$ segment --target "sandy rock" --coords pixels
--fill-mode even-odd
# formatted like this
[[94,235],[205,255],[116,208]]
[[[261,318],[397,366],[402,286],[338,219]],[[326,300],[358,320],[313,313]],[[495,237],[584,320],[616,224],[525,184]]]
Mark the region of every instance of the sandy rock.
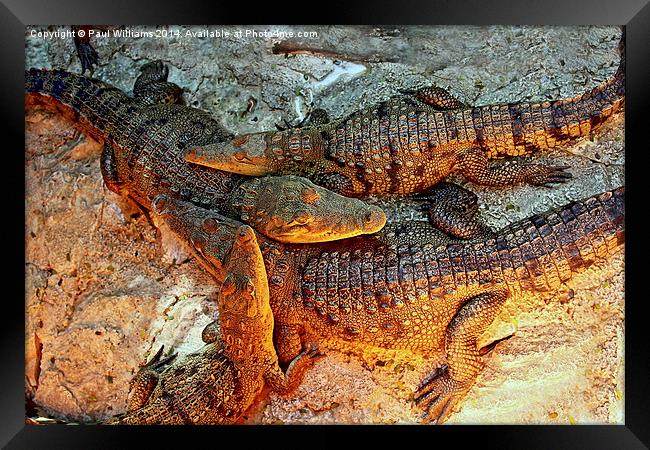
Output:
[[[200,330],[216,317],[216,285],[174,237],[158,229],[138,207],[104,188],[99,168],[100,145],[75,131],[68,122],[40,108],[31,108],[26,114],[26,365],[27,393],[38,413],[67,421],[94,422],[124,411],[130,378],[161,345],[182,355],[201,347]],[[157,39],[100,38],[94,41],[102,62],[93,75],[129,92],[141,64],[161,58],[170,66],[170,80],[187,88],[186,103],[209,111],[231,131],[239,133],[271,129],[284,118],[297,121],[313,107],[323,107],[335,118],[393,95],[397,89],[437,84],[472,104],[571,97],[592,88],[614,73],[619,60],[615,49],[621,32],[617,27],[439,27],[361,28],[317,26],[318,38],[295,40],[227,37],[220,39],[177,38]],[[623,423],[624,338],[623,255],[570,281],[563,291],[549,299],[530,296],[512,299],[482,340],[486,343],[509,336],[485,356],[486,367],[448,422],[453,423]],[[404,352],[346,351],[323,343],[324,357],[309,371],[299,390],[287,399],[272,393],[248,415],[249,423],[414,423],[420,414],[411,401],[413,390],[440,361]],[[617,115],[590,137],[573,146],[539,156],[542,161],[569,165],[575,178],[553,190],[524,186],[498,190],[469,185],[460,177],[453,178],[478,193],[482,213],[494,227],[624,184],[624,114]],[[62,68],[79,72],[72,40],[39,40],[27,36],[26,67]],[[413,201],[375,201],[389,211],[390,220],[424,219]],[[188,28],[171,27],[184,35]]]

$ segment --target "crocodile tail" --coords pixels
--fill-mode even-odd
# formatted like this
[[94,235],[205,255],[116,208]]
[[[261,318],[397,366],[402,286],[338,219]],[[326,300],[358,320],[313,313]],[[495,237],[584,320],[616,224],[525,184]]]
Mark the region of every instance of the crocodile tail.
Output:
[[583,271],[599,260],[604,260],[619,250],[624,242],[624,187],[623,187],[574,202],[542,215],[534,216],[502,229],[492,243],[486,245],[493,260],[499,260],[498,265],[507,284],[516,290],[533,290],[542,291],[555,290],[575,274]]
[[625,32],[624,30],[619,44],[620,62],[617,70],[614,75],[596,87],[585,93],[570,99],[551,102],[548,109],[550,113],[545,116],[545,130],[551,138],[560,143],[568,140],[587,135],[592,130],[597,127],[623,106],[625,97]]
[[[587,92],[573,98],[539,103],[512,103],[498,107],[479,107],[472,114],[482,118],[482,131],[479,145],[487,150],[490,157],[517,156],[556,147],[577,138],[588,135],[590,131],[596,128],[623,106],[625,95],[625,35],[623,34],[619,46],[621,58],[619,66],[615,74],[604,82]],[[495,113],[499,118],[498,124],[503,123],[504,115],[511,124],[502,135],[503,129],[493,124]]]
[[85,132],[101,143],[106,135],[117,132],[117,124],[124,122],[123,116],[129,117],[127,109],[130,102],[130,98],[120,90],[103,82],[61,70],[31,69],[25,72],[25,88],[27,104],[40,104],[63,115],[69,119]]

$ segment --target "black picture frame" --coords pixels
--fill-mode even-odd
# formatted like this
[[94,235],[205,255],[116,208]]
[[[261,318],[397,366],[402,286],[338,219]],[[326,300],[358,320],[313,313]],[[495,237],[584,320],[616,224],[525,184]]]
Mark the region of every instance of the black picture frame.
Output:
[[1,397],[0,444],[9,448],[125,448],[144,438],[151,447],[163,441],[163,448],[194,447],[199,439],[207,439],[214,445],[227,445],[224,433],[234,434],[235,442],[258,442],[273,435],[276,444],[312,445],[319,434],[332,437],[324,442],[334,446],[345,439],[337,435],[364,435],[363,439],[351,441],[367,447],[367,439],[386,441],[394,440],[404,446],[426,445],[439,446],[445,441],[453,448],[471,438],[481,447],[541,449],[586,448],[648,448],[650,444],[649,392],[650,366],[645,332],[645,303],[639,281],[646,267],[641,243],[643,223],[644,172],[648,166],[644,161],[650,86],[649,44],[650,40],[650,5],[647,0],[551,0],[531,2],[504,0],[486,2],[477,0],[428,2],[418,1],[342,3],[338,1],[293,5],[286,2],[273,2],[268,5],[161,0],[155,2],[109,1],[97,3],[69,0],[50,2],[43,0],[4,0],[0,8],[0,19],[3,32],[0,92],[7,160],[2,163],[4,223],[17,235],[5,234],[5,241],[15,242],[15,259],[25,255],[21,237],[24,233],[24,202],[14,192],[24,183],[23,160],[17,150],[24,141],[24,28],[31,24],[182,24],[227,23],[438,24],[625,25],[627,34],[626,53],[626,143],[632,151],[626,152],[627,216],[626,225],[629,244],[625,249],[626,271],[625,425],[587,426],[332,427],[216,427],[186,428],[154,427],[26,426],[24,415],[24,304],[18,299],[25,294],[20,260],[5,264],[3,280],[16,288],[5,299],[0,329],[3,353],[0,380]]

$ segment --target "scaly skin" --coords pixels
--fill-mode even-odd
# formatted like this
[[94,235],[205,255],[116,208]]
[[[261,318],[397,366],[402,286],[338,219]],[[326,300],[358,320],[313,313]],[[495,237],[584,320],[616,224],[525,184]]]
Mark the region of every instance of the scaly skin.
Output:
[[[305,371],[319,354],[314,348],[301,353],[291,364],[285,375],[279,367],[277,355],[273,345],[274,320],[269,301],[269,290],[263,260],[253,229],[243,224],[235,232],[232,249],[225,265],[227,275],[218,297],[220,335],[197,352],[171,363],[173,356],[160,360],[162,349],[136,376],[132,382],[128,411],[109,423],[116,424],[235,424],[261,392],[265,384],[281,394],[289,393],[298,386]],[[165,208],[164,200],[160,196],[153,208]]]
[[524,183],[548,186],[571,177],[564,168],[510,161],[506,164],[489,161],[496,158],[514,157],[554,148],[589,133],[621,107],[624,101],[625,81],[624,36],[621,41],[621,65],[614,76],[589,92],[570,99],[533,103],[512,103],[468,108],[441,88],[429,88],[385,101],[325,125],[237,136],[228,142],[187,148],[185,160],[198,164],[245,175],[284,174],[297,174],[311,179],[316,183],[346,196],[357,197],[390,194],[406,195],[423,191],[455,172],[461,173],[472,182],[490,186],[502,186]]
[[[146,209],[150,209],[151,200],[159,194],[167,194],[248,222],[269,237],[291,243],[308,243],[325,239],[340,239],[378,231],[386,222],[385,214],[377,207],[335,194],[300,177],[268,177],[260,181],[190,164],[183,160],[185,148],[222,141],[228,137],[226,131],[208,114],[200,110],[175,103],[181,98],[181,88],[167,81],[168,69],[159,61],[145,65],[135,84],[133,98],[103,82],[62,71],[31,70],[25,73],[25,85],[28,104],[39,103],[60,112],[100,143],[105,144],[102,156],[102,174],[107,187],[118,194],[131,197]],[[269,198],[268,191],[278,194],[277,198]]]
[[[306,344],[326,340],[342,340],[373,347],[410,350],[426,355],[446,353],[447,369],[425,381],[415,394],[416,402],[426,411],[425,420],[444,421],[452,406],[468,391],[483,366],[476,343],[511,295],[524,291],[553,291],[577,273],[618,251],[624,241],[624,188],[619,188],[522,221],[469,241],[458,241],[440,245],[440,235],[424,224],[399,224],[388,227],[377,235],[315,245],[283,245],[259,237],[268,277],[275,324],[275,340],[280,362],[287,362],[296,356]],[[206,268],[214,274],[212,252],[229,241],[222,236],[234,233],[238,226],[235,222],[189,204],[165,198],[165,207],[156,211],[175,233],[188,243],[201,242],[195,254]]]

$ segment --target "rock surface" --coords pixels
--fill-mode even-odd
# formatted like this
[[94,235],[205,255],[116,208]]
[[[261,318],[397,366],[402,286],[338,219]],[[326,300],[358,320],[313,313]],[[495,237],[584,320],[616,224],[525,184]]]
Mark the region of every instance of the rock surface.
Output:
[[[100,145],[80,134],[67,121],[37,107],[26,111],[26,394],[35,407],[29,414],[85,423],[103,420],[125,410],[129,379],[161,344],[183,355],[201,347],[200,330],[216,316],[215,297],[218,287],[176,240],[158,230],[138,207],[104,188],[99,168]],[[313,106],[326,109],[334,118],[393,95],[397,89],[437,84],[470,104],[568,98],[592,88],[614,73],[618,64],[617,45],[621,30],[616,27],[405,27],[386,29],[367,27],[269,27],[279,31],[317,31],[317,38],[237,38],[235,30],[265,30],[258,27],[210,27],[232,34],[222,38],[185,37],[186,31],[200,32],[204,27],[169,27],[167,38],[94,38],[101,62],[93,75],[129,92],[141,64],[160,58],[170,66],[170,80],[186,88],[186,103],[212,112],[232,133],[268,130],[283,119],[298,120]],[[487,342],[511,335],[485,357],[486,368],[448,423],[624,423],[624,257],[620,255],[569,282],[564,291],[549,299],[531,296],[511,299],[483,340]],[[274,394],[250,412],[248,423],[415,423],[419,413],[412,405],[412,391],[437,363],[406,352],[350,352],[324,348],[327,356],[317,362],[295,394],[285,399]],[[624,184],[624,116],[621,112],[580,144],[541,155],[539,160],[568,165],[575,178],[554,190],[522,186],[499,190],[470,186],[479,196],[482,213],[494,227]],[[26,67],[60,68],[80,72],[71,39],[44,40],[32,37],[26,28]],[[388,209],[391,219],[424,219],[409,200],[392,203],[376,201]]]

